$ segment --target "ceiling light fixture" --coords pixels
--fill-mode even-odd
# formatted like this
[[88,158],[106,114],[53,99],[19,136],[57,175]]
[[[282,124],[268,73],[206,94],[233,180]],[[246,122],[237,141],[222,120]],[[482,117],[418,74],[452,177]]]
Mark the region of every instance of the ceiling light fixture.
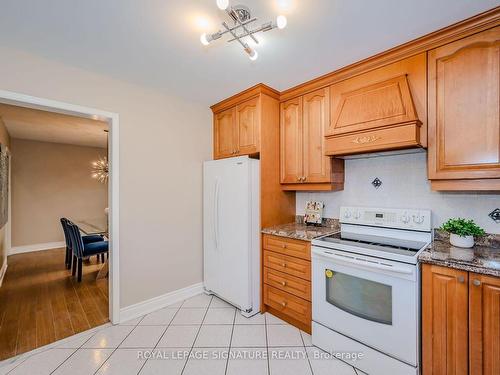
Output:
[[249,8],[245,6],[241,5],[230,6],[229,0],[217,0],[216,2],[219,9],[225,10],[233,22],[233,26],[229,26],[225,21],[221,23],[225,30],[220,30],[212,34],[207,34],[205,33],[200,36],[200,41],[204,46],[208,45],[213,41],[222,37],[222,35],[229,33],[233,37],[227,42],[237,41],[242,47],[252,61],[256,60],[258,58],[258,54],[256,50],[248,45],[244,38],[249,37],[256,44],[260,44],[254,34],[271,30],[275,28],[284,29],[287,24],[287,20],[284,15],[280,15],[276,18],[276,22],[267,22],[253,29],[247,27],[258,19],[252,16]]

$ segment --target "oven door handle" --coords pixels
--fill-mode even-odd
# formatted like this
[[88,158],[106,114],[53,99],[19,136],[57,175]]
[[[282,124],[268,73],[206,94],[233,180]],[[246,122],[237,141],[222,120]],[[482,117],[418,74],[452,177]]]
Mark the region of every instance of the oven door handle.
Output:
[[374,262],[359,260],[353,257],[345,255],[341,255],[331,252],[325,251],[321,253],[321,254],[329,258],[334,258],[346,263],[352,264],[359,265],[363,267],[388,271],[401,274],[413,274],[413,269],[388,265],[383,264]]

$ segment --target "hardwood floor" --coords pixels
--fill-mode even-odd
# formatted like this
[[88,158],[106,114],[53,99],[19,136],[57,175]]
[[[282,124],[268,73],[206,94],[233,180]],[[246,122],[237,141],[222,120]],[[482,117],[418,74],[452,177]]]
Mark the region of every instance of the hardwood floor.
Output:
[[64,267],[65,250],[60,248],[52,250],[13,255],[8,258],[8,267],[0,293],[0,361],[108,322],[108,279],[96,280],[96,276],[102,265],[93,257],[89,263],[84,262],[82,283],[78,283],[69,270]]

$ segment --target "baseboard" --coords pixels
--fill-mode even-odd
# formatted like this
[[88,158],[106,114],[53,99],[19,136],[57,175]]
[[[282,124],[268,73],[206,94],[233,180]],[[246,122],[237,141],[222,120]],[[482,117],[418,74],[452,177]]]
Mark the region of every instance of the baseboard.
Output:
[[8,266],[7,261],[7,257],[5,257],[1,268],[0,271],[0,287],[2,286],[3,280],[6,273],[7,268]]
[[180,289],[174,291],[139,303],[125,307],[120,309],[120,316],[119,321],[124,322],[150,313],[180,301],[194,296],[203,292],[203,283],[199,283]]
[[23,246],[12,247],[9,252],[9,255],[19,254],[24,253],[40,251],[58,248],[65,247],[66,245],[64,241],[59,241],[61,242],[52,242],[36,244]]

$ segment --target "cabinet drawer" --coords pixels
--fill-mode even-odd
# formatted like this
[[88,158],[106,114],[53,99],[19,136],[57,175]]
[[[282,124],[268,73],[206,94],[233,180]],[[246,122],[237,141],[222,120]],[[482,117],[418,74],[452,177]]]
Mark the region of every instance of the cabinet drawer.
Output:
[[311,324],[311,303],[305,300],[271,286],[264,284],[264,303],[278,311],[306,324]]
[[378,151],[392,150],[414,146],[420,146],[419,127],[417,123],[383,129],[337,136],[330,136],[326,138],[326,155],[344,155]]
[[288,239],[287,238],[269,235],[264,235],[263,242],[263,249],[273,251],[283,254],[309,260],[311,259],[310,248],[310,243],[305,241],[296,240]]
[[303,280],[285,273],[267,268],[264,268],[264,283],[274,287],[292,294],[301,298],[311,301],[311,284],[309,281]]
[[311,279],[311,263],[308,261],[288,256],[271,251],[264,250],[264,266],[279,271],[284,272],[290,275],[294,276],[310,281]]

